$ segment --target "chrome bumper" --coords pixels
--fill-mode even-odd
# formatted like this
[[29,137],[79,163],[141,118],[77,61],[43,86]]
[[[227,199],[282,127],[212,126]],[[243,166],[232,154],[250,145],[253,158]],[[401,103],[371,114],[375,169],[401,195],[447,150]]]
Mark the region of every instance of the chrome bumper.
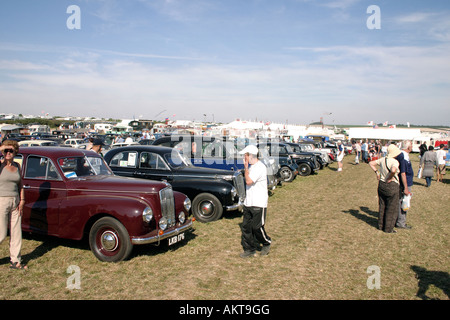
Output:
[[170,237],[175,236],[192,228],[193,226],[193,222],[191,219],[188,223],[180,227],[164,233],[161,235],[157,234],[159,235],[148,237],[133,237],[131,240],[132,244],[140,245],[145,244],[155,243]]
[[242,212],[244,207],[243,201],[239,201],[239,203],[231,205],[232,206],[227,206],[225,207],[226,211],[231,211],[240,210],[238,211]]

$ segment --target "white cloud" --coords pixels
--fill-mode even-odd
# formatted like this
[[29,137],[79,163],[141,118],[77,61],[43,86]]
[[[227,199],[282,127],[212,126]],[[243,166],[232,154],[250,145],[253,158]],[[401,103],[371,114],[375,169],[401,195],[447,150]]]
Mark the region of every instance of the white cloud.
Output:
[[433,17],[437,14],[420,12],[414,12],[416,13],[412,13],[405,15],[400,16],[395,19],[396,22],[401,24],[404,23],[416,23],[426,21]]
[[25,61],[17,60],[0,60],[0,70],[4,70],[15,71],[24,70],[28,71],[43,70],[48,69],[48,67],[44,65]]
[[323,2],[321,0],[321,4],[322,6],[334,9],[346,9],[354,5],[359,2],[361,1],[359,0],[331,0],[333,1]]
[[428,40],[436,40],[442,42],[450,42],[450,21],[448,18],[449,12],[414,12],[403,15],[394,18],[393,22],[402,27],[406,30],[416,30],[416,37],[420,34]]
[[[151,117],[161,110],[166,109],[182,118],[200,119],[204,113],[214,114],[217,120],[230,121],[236,118],[254,118],[285,122],[287,116],[291,123],[308,123],[324,110],[332,111],[337,123],[345,123],[357,116],[372,113],[379,114],[382,122],[386,117],[380,115],[389,114],[389,120],[401,122],[407,110],[411,123],[444,123],[448,117],[435,118],[436,114],[448,114],[448,104],[450,93],[448,53],[450,45],[442,45],[428,48],[414,47],[361,47],[345,46],[306,48],[302,47],[285,49],[289,54],[282,63],[267,65],[227,65],[206,61],[173,60],[174,63],[161,65],[153,59],[128,59],[133,53],[121,55],[97,51],[93,54],[75,53],[53,62],[51,66],[27,61],[2,59],[0,63],[4,75],[15,80],[2,82],[0,92],[2,109],[21,108],[21,113],[31,113],[35,110],[51,110],[51,114],[65,114],[128,118],[135,114]],[[431,106],[433,111],[429,115],[423,110]]]
[[207,14],[209,15],[214,6],[214,5],[211,1],[203,0],[191,0],[187,1],[179,0],[139,0],[140,2],[175,21],[182,22],[186,22],[197,21],[203,17]]

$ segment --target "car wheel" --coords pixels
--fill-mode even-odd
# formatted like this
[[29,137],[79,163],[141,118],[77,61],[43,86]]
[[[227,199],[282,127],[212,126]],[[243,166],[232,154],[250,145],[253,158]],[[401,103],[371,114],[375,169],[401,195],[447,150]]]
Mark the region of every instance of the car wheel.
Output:
[[100,261],[111,262],[116,262],[124,260],[130,255],[133,247],[127,230],[119,221],[111,217],[104,217],[95,222],[90,230],[89,237],[89,242],[91,250]]
[[310,166],[308,164],[302,163],[304,164],[299,164],[299,174],[302,176],[306,176],[310,175],[312,171]]
[[291,182],[294,180],[295,176],[291,169],[288,167],[282,167],[279,172],[280,174],[281,180],[284,182]]
[[196,220],[204,223],[214,221],[220,219],[223,213],[223,207],[220,201],[214,195],[207,193],[203,193],[196,196],[192,202],[192,212]]

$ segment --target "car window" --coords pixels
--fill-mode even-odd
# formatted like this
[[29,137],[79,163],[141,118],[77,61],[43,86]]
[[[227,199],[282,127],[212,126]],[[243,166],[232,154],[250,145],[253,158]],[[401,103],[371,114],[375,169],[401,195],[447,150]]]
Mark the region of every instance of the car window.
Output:
[[207,141],[203,141],[203,156],[206,157],[220,157],[224,156],[224,152],[223,143],[220,141],[215,141],[211,142]]
[[112,172],[101,157],[85,156],[87,157],[69,157],[57,159],[62,171],[64,172],[65,177],[71,179],[79,177],[87,176],[100,175],[112,175]]
[[62,180],[55,166],[49,158],[38,156],[29,156],[27,159],[25,178],[32,179],[58,180]]
[[140,168],[149,169],[165,170],[169,170],[165,162],[159,154],[148,152],[142,152],[140,156],[139,166]]
[[133,151],[123,151],[125,152],[116,153],[118,154],[114,155],[109,164],[112,167],[121,167],[136,168],[136,166],[137,152]]
[[21,167],[22,167],[23,161],[23,156],[20,154],[19,154],[14,157],[14,161],[18,163],[20,166]]
[[112,172],[101,157],[85,156],[87,157],[69,157],[57,159],[62,171],[64,172],[65,177],[70,179],[80,177],[86,176],[101,175],[112,175]]

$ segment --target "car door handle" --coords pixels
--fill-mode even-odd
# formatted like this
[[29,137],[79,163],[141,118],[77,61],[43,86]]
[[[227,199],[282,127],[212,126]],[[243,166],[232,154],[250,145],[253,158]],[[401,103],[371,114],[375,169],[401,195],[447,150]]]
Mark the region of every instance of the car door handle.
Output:
[[29,189],[32,187],[28,185],[23,185],[23,189]]

